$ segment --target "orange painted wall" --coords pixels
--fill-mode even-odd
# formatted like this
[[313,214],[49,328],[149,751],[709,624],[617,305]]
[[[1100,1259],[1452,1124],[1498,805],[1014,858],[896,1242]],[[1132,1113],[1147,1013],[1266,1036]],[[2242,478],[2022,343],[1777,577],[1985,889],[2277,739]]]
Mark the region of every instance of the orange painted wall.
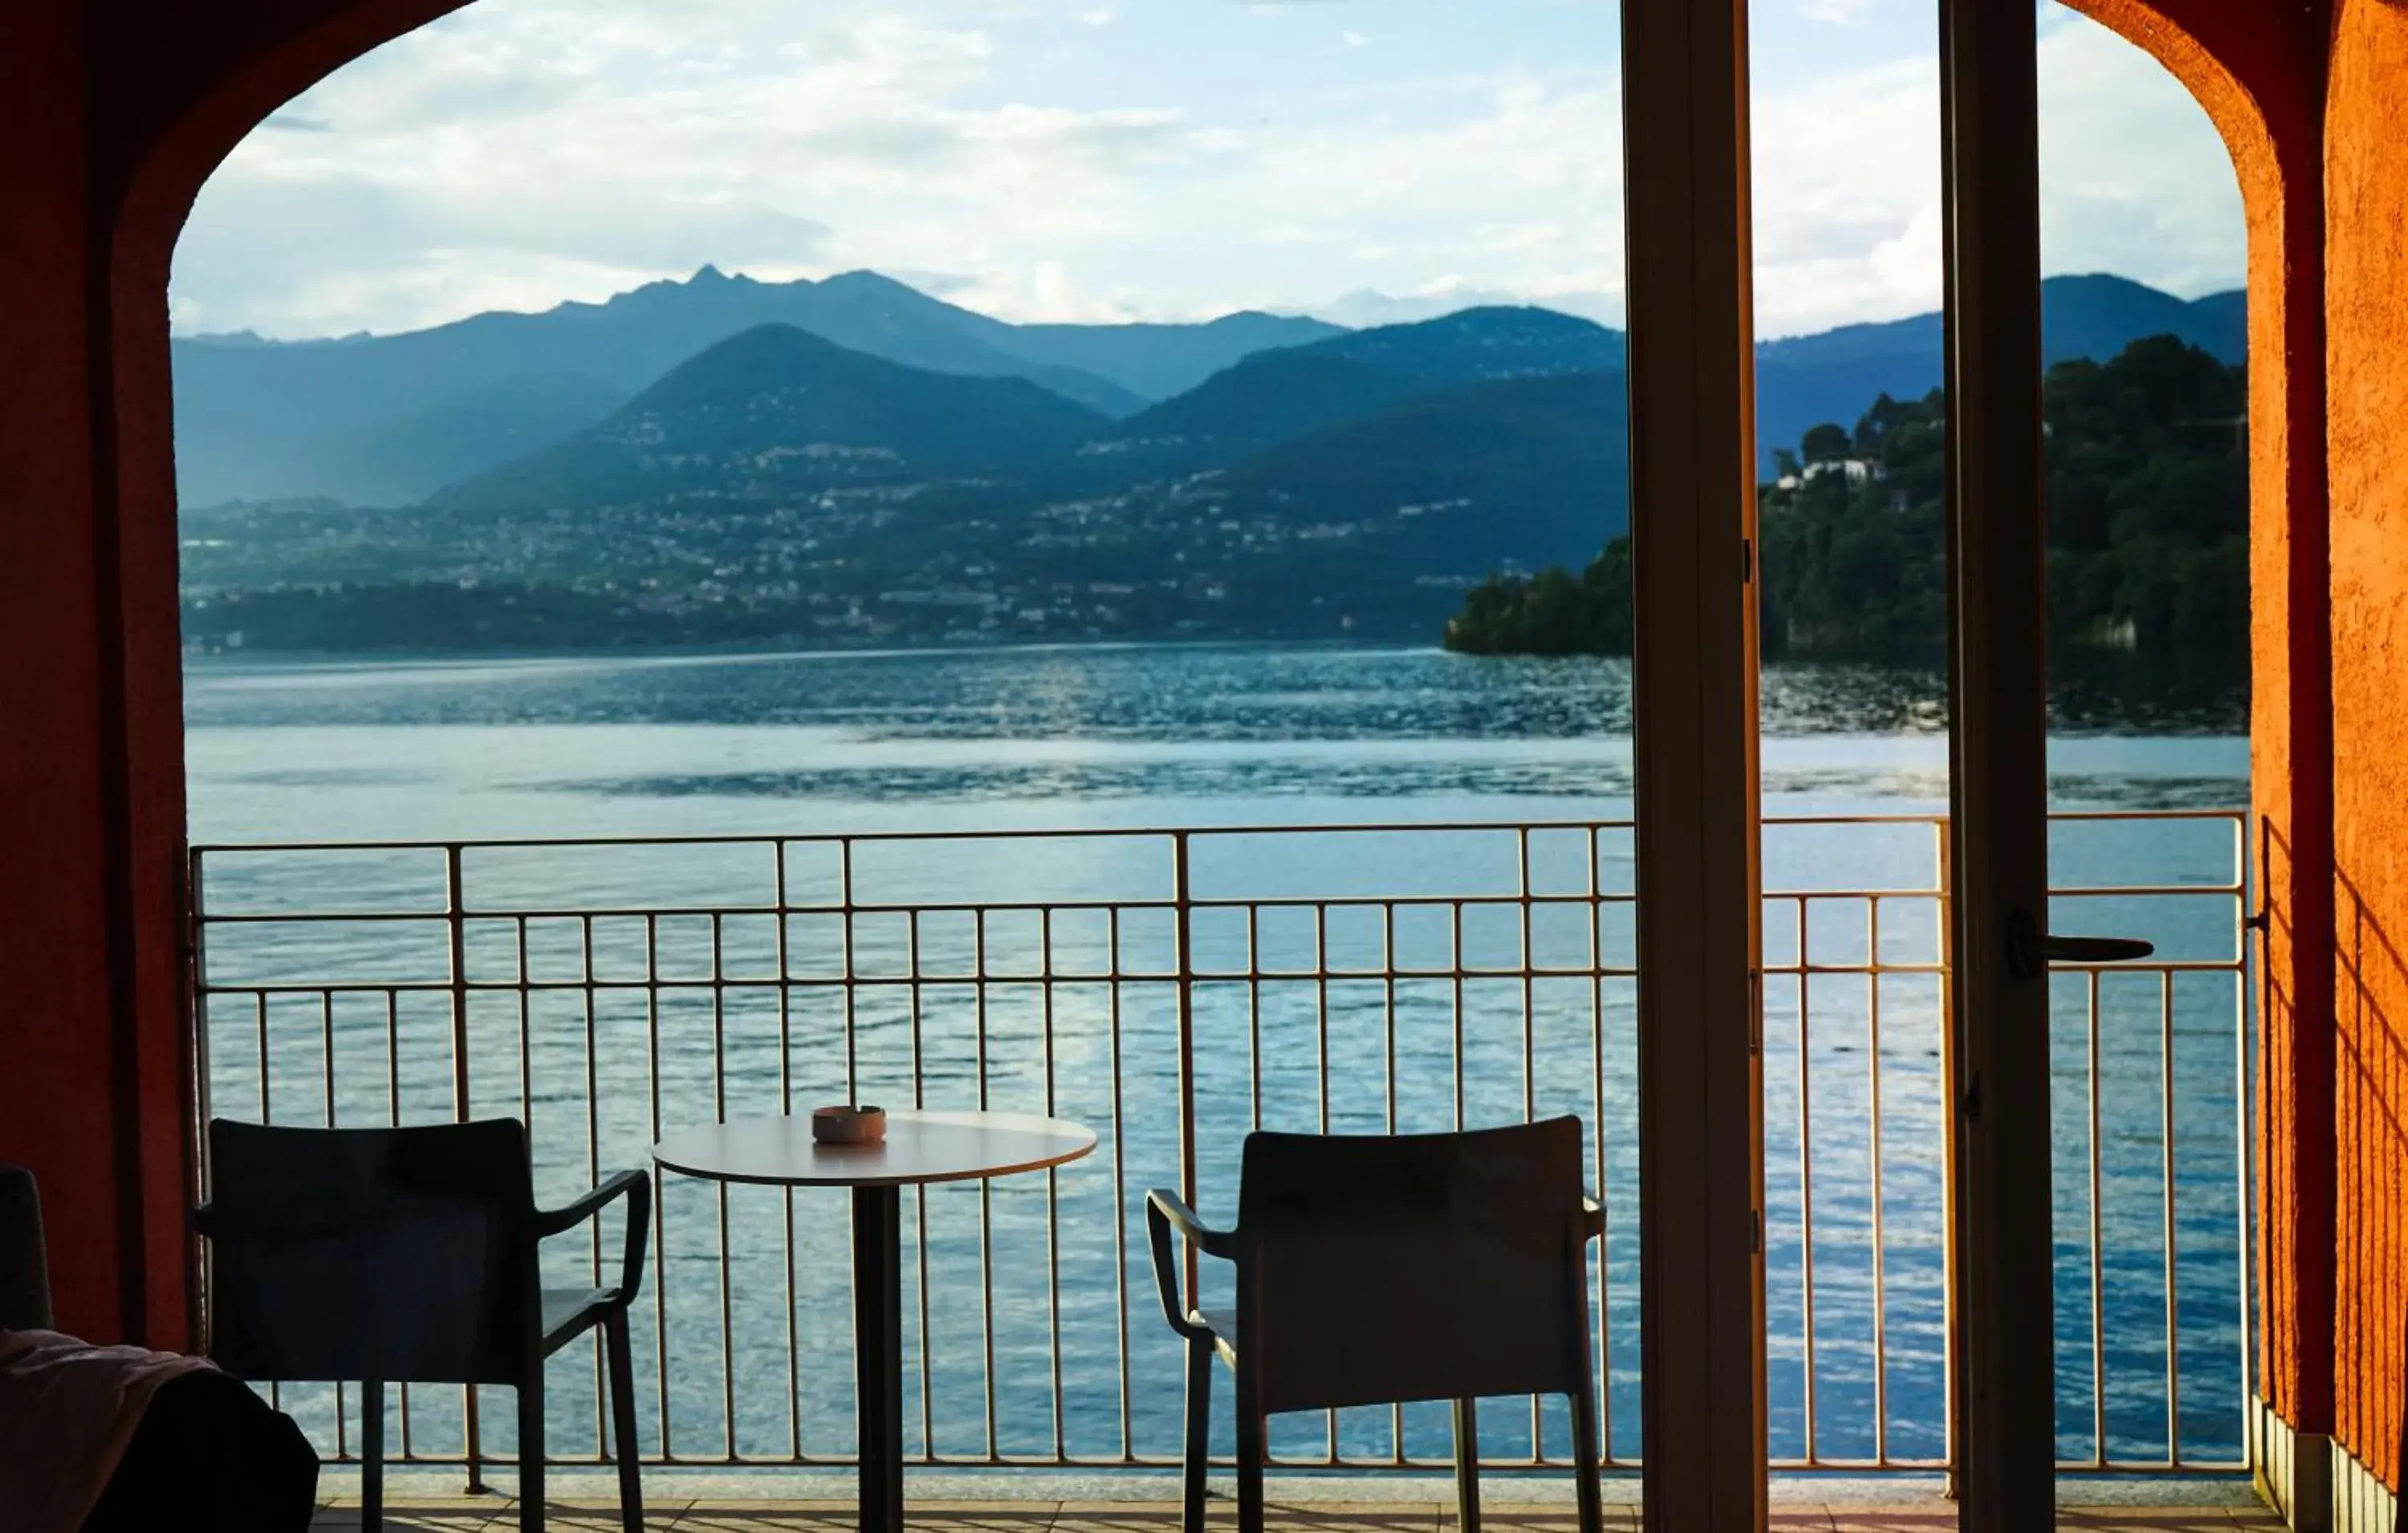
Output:
[[2341,943],[2337,953],[2335,1434],[2340,1443],[2396,1489],[2401,1485],[2403,1392],[2408,1384],[2408,712],[2400,703],[2408,693],[2408,9],[2393,0],[2341,0],[2332,33],[2327,142],[2327,282],[2333,627],[2335,652],[2335,853]]

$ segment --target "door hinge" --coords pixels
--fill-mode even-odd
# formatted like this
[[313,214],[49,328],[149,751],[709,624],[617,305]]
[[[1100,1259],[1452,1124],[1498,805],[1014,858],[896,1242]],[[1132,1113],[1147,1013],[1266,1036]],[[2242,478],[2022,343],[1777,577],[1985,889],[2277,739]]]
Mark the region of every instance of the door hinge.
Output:
[[1743,538],[1742,542],[1742,584],[1753,583],[1755,577],[1753,540]]
[[1764,1249],[1764,1238],[1763,1214],[1761,1209],[1752,1210],[1752,1254],[1760,1256]]

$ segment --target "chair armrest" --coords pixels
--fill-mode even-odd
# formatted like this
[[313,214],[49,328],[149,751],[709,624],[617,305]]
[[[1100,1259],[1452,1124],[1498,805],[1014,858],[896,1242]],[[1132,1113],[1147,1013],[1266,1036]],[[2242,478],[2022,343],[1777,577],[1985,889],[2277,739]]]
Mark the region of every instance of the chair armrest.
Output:
[[621,1299],[631,1299],[638,1291],[640,1282],[651,1215],[651,1178],[645,1170],[636,1169],[615,1173],[587,1194],[559,1210],[537,1210],[534,1227],[538,1238],[559,1234],[595,1216],[610,1202],[623,1196],[627,1200],[626,1237],[622,1281],[614,1295]]
[[1584,1239],[1602,1239],[1606,1230],[1605,1209],[1596,1197],[1584,1196],[1583,1207]]
[[1235,1237],[1229,1232],[1212,1230],[1173,1192],[1157,1188],[1147,1194],[1148,1230],[1158,1297],[1168,1322],[1175,1332],[1191,1340],[1210,1334],[1206,1328],[1188,1320],[1180,1295],[1180,1285],[1173,1254],[1172,1233],[1174,1229],[1197,1250],[1224,1258],[1235,1255]]

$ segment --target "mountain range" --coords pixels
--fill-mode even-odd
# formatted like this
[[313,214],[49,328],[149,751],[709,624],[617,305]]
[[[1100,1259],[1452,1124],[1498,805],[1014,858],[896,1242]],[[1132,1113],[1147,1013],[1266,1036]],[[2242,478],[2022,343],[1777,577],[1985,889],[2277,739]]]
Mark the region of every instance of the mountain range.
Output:
[[1619,337],[1587,322],[1529,308],[1489,308],[1256,353],[1167,404],[1120,422],[1023,379],[944,375],[857,352],[790,325],[762,325],[707,349],[590,429],[437,493],[414,517],[475,541],[494,527],[787,515],[788,536],[853,569],[874,566],[906,585],[942,586],[963,564],[1041,583],[1044,565],[1068,562],[1110,583],[1152,579],[1160,564],[1218,572],[1277,548],[1299,570],[1340,550],[1405,582],[1451,582],[1499,561],[1536,564],[1577,554],[1623,523],[1626,477]]
[[1339,328],[1309,319],[1239,312],[1203,324],[1012,325],[939,300],[874,272],[769,284],[705,266],[684,282],[655,282],[599,304],[566,303],[539,314],[489,312],[416,333],[299,342],[265,342],[247,335],[188,337],[174,342],[179,482],[184,504],[318,495],[357,505],[408,505],[451,483],[593,424],[667,372],[718,341],[765,323],[790,324],[855,351],[941,374],[1025,378],[1107,415],[1127,415],[1187,388],[1255,351],[1337,335]]
[[[174,343],[179,480],[186,506],[315,496],[355,506],[412,505],[500,466],[575,440],[715,344],[764,325],[788,326],[854,353],[940,376],[1018,380],[1089,412],[1096,445],[1165,467],[1216,463],[1315,429],[1346,424],[1438,390],[1490,380],[1620,369],[1621,333],[1546,309],[1486,308],[1412,324],[1350,331],[1313,319],[1245,312],[1197,324],[1016,325],[977,314],[872,272],[773,284],[705,267],[684,282],[656,282],[600,304],[566,304],[539,314],[490,313],[411,334],[298,342],[267,342],[250,336],[194,337]],[[1767,453],[1821,420],[1851,421],[1877,394],[1921,394],[1941,381],[1941,317],[1927,315],[1762,343],[1758,350],[1758,435]],[[2053,278],[2042,288],[2047,355],[2110,357],[2134,337],[2171,332],[2229,362],[2243,353],[2242,294],[2186,301],[2117,277]]]

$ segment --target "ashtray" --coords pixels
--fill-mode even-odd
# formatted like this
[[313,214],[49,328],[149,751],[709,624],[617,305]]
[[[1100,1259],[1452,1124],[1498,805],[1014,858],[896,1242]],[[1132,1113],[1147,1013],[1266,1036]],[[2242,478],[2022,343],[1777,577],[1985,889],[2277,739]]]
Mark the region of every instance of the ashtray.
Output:
[[882,1144],[885,1137],[886,1114],[882,1108],[876,1106],[838,1105],[816,1108],[812,1114],[812,1134],[816,1142],[832,1145],[868,1146]]

